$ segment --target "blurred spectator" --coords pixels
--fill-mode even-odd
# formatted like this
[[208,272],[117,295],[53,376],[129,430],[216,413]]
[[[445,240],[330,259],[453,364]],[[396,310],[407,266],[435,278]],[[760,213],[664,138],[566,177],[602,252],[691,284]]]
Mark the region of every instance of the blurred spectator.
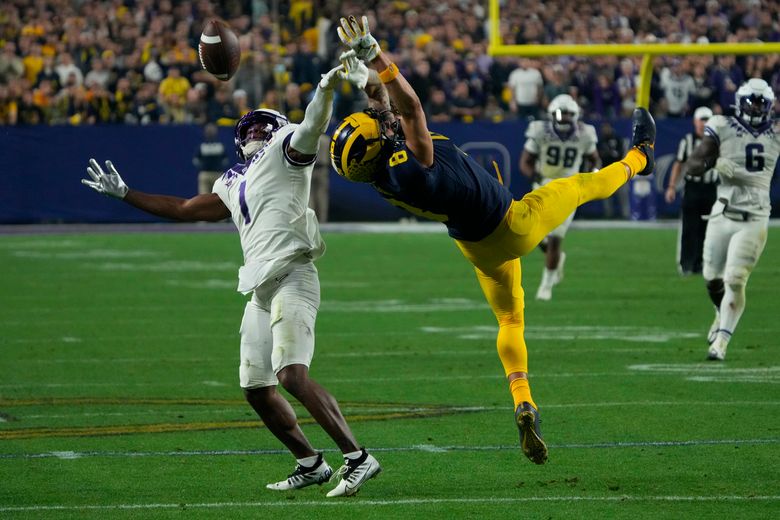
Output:
[[544,68],[544,76],[546,81],[543,89],[544,93],[544,104],[549,104],[550,100],[561,94],[570,94],[570,87],[563,67],[560,63],[556,63]]
[[671,67],[664,67],[660,73],[660,85],[664,92],[665,112],[668,117],[684,117],[689,111],[689,101],[696,91],[696,85],[694,80],[691,75],[686,72],[685,63],[682,59],[675,59],[672,63]]
[[285,93],[283,101],[283,107],[282,111],[287,117],[290,122],[295,123],[299,123],[303,120],[305,107],[302,98],[300,86],[295,83],[288,83],[285,88]]
[[510,106],[513,112],[517,113],[521,117],[531,119],[535,119],[539,117],[540,104],[543,92],[543,79],[539,70],[534,66],[534,62],[526,57],[519,60],[519,66],[510,73],[508,80],[508,85],[513,94]]
[[63,53],[59,55],[59,63],[55,68],[56,73],[57,71],[60,86],[65,87],[71,84],[75,81],[75,84],[80,85],[83,83],[83,74],[80,68],[74,64],[72,56],[68,53]]
[[92,59],[91,68],[84,78],[85,85],[89,86],[95,84],[99,85],[102,88],[107,88],[110,80],[110,72],[106,70],[103,62],[101,58],[97,57]]
[[475,101],[469,94],[469,88],[468,83],[464,81],[460,81],[455,86],[450,100],[450,110],[451,114],[463,122],[471,122],[480,115],[479,110]]
[[[609,122],[605,121],[601,125],[597,148],[601,163],[607,165],[620,161],[624,156],[624,148],[622,138],[615,133],[614,129]],[[607,218],[613,218],[620,217],[624,219],[629,219],[630,213],[628,191],[628,182],[619,188],[610,198],[604,200],[604,216]]]
[[162,115],[162,110],[158,103],[155,83],[149,82],[142,84],[135,97],[135,101],[131,113],[127,116],[128,121],[143,125],[160,122]]
[[6,41],[0,53],[0,83],[7,84],[13,79],[20,78],[23,76],[25,70],[22,58],[17,55],[15,42]]
[[217,88],[212,98],[208,100],[207,118],[208,122],[212,122],[222,126],[232,126],[239,117],[238,113],[232,100],[231,94],[227,87],[221,86]]
[[193,159],[194,166],[199,170],[198,179],[198,194],[204,194],[211,193],[214,183],[223,173],[229,165],[229,160],[224,145],[220,140],[218,134],[218,128],[215,123],[210,123],[204,126],[204,137],[196,155]]
[[598,118],[614,119],[621,115],[623,102],[617,84],[609,78],[607,74],[599,74],[593,87],[593,94],[592,105],[590,113],[591,117]]
[[246,92],[240,89],[233,92],[233,99],[236,109],[237,114],[240,117],[252,110],[248,103],[248,97]]
[[[102,107],[79,124],[102,121],[106,97],[114,106],[118,96],[138,110],[148,105],[148,89],[158,90],[169,69],[176,67],[191,85],[204,83],[208,90],[187,89],[181,109],[160,111],[159,105],[140,118],[160,122],[199,122],[207,119],[204,101],[221,117],[231,111],[215,109],[217,92],[227,88],[227,103],[236,89],[245,91],[249,108],[264,104],[278,109],[289,83],[301,86],[302,108],[322,69],[335,65],[342,48],[334,29],[340,12],[365,12],[380,43],[412,82],[427,109],[442,119],[462,116],[462,102],[447,106],[432,102],[434,85],[452,100],[460,82],[465,80],[478,117],[503,118],[510,109],[521,117],[536,117],[549,98],[559,93],[572,93],[588,117],[599,118],[630,115],[635,100],[639,59],[610,56],[524,58],[518,70],[517,58],[488,56],[486,7],[480,2],[413,0],[402,2],[340,2],[303,0],[280,2],[278,14],[267,0],[174,1],[36,0],[6,0],[0,10],[0,84],[7,86],[8,103],[29,107],[30,121],[43,114],[45,123],[61,122],[63,101],[73,104],[74,85],[84,85],[87,105]],[[780,2],[763,0],[656,0],[652,2],[565,2],[561,0],[506,0],[501,3],[500,38],[506,43],[614,43],[623,45],[658,42],[684,43],[780,41]],[[780,89],[779,55],[657,57],[651,85],[651,107],[660,118],[666,105],[673,116],[684,112],[674,105],[687,95],[689,107],[711,105],[718,112],[729,111],[736,87],[747,77],[763,77]],[[199,67],[196,49],[204,20],[215,17],[226,19],[238,35],[243,59],[235,78],[223,85]],[[365,97],[359,92],[346,88],[336,93],[337,116],[365,105]],[[116,123],[137,120],[139,115],[125,109],[109,118]],[[61,105],[45,107],[40,103],[44,90]],[[676,72],[676,62],[682,63],[682,76]],[[682,84],[688,93],[676,96]],[[49,85],[38,90],[45,79]]]
[[0,83],[0,124],[5,125],[13,125],[17,124],[18,112],[18,103],[10,94],[8,86]]
[[430,122],[447,122],[452,119],[450,114],[449,105],[447,101],[446,95],[443,90],[437,88],[432,91],[431,98],[428,109]]
[[188,79],[181,76],[181,70],[177,67],[171,67],[168,71],[168,75],[161,81],[158,89],[159,93],[160,103],[165,113],[167,121],[171,122],[180,123],[185,121],[185,114],[184,109],[186,102],[186,97],[191,85]]

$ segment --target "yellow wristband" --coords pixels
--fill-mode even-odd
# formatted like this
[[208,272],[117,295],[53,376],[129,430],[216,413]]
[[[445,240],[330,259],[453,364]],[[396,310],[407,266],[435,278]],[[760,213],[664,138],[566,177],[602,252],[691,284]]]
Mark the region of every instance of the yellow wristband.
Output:
[[382,83],[386,84],[394,80],[398,76],[399,70],[395,64],[391,62],[385,70],[379,72],[379,77]]

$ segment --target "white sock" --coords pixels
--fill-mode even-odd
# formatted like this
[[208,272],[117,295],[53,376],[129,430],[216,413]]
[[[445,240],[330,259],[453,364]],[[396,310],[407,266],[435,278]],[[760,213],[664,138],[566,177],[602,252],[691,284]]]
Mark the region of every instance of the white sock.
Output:
[[725,284],[725,293],[720,306],[720,312],[719,329],[728,332],[729,336],[733,333],[741,317],[745,308],[745,285]]
[[541,284],[542,288],[543,287],[551,288],[554,283],[556,275],[556,270],[551,270],[545,267],[543,273]]
[[343,454],[345,459],[355,460],[361,456],[362,456],[362,450],[358,450],[360,451],[349,452],[351,453],[345,453]]
[[319,455],[313,455],[313,456],[301,458],[302,459],[296,459],[297,463],[305,467],[312,467],[317,461],[319,457]]

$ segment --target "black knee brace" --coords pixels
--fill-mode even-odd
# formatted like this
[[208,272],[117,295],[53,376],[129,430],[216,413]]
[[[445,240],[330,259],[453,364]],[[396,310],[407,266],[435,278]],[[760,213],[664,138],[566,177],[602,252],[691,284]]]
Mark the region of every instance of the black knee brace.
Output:
[[720,305],[725,293],[724,283],[722,279],[714,279],[707,282],[706,286],[710,298],[716,308],[720,308]]

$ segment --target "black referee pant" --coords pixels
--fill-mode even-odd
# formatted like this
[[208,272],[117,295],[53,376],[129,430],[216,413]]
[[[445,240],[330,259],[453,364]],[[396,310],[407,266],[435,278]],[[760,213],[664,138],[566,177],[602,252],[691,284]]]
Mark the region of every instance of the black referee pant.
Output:
[[705,183],[687,180],[684,187],[684,192],[681,206],[682,216],[682,226],[680,235],[679,254],[679,266],[682,274],[697,274],[702,272],[702,255],[707,223],[702,217],[708,215],[716,199],[716,185],[712,183]]

